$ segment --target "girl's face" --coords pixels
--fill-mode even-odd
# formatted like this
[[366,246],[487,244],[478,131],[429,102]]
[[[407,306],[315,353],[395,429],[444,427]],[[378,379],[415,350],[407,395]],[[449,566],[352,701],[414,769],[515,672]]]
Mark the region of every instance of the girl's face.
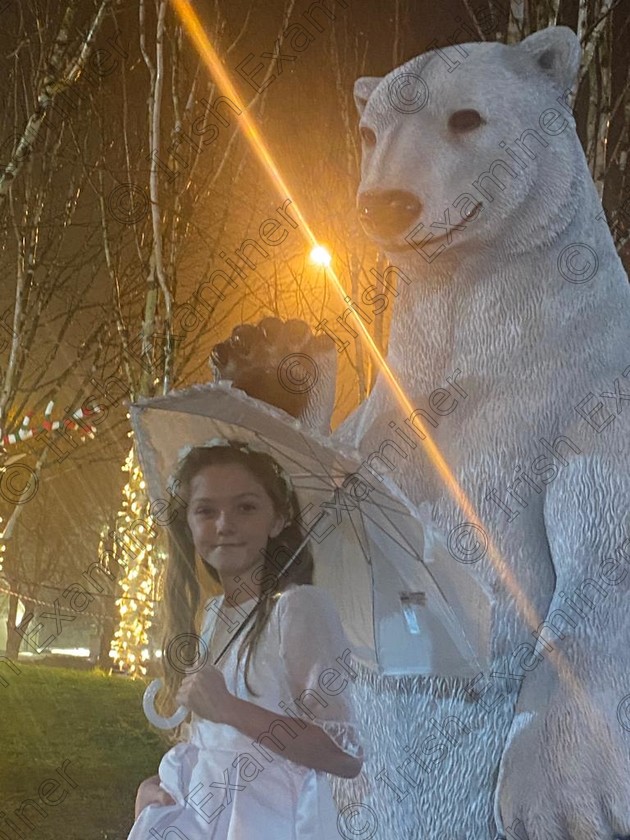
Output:
[[238,464],[223,464],[204,467],[191,480],[187,519],[196,549],[204,561],[217,570],[223,584],[226,578],[244,573],[263,560],[261,550],[265,548],[269,537],[278,535],[285,525],[284,517],[277,515],[270,497],[261,483],[244,467]]

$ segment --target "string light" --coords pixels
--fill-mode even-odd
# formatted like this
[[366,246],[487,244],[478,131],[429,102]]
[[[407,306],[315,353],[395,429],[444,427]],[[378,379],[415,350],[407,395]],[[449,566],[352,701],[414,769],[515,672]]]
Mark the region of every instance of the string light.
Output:
[[[148,658],[148,632],[154,616],[153,593],[158,571],[156,563],[157,558],[150,525],[149,502],[145,491],[146,487],[133,445],[121,470],[129,473],[129,479],[124,488],[122,505],[117,517],[116,531],[119,536],[114,540],[113,555],[126,571],[119,584],[124,596],[117,599],[116,604],[120,617],[119,624],[112,641],[110,655],[120,670],[133,677],[146,675],[147,670],[144,663]],[[149,527],[139,525],[138,520],[144,521]]]

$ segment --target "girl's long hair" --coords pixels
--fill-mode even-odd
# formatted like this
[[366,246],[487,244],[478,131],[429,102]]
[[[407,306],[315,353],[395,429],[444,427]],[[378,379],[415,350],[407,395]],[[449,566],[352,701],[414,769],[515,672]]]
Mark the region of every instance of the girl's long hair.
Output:
[[[231,464],[242,465],[263,486],[272,501],[275,513],[286,518],[287,524],[277,537],[269,539],[259,565],[255,567],[261,591],[256,614],[243,634],[238,651],[238,663],[245,654],[245,684],[253,696],[258,696],[251,688],[247,679],[252,658],[274,605],[274,597],[292,584],[310,584],[313,580],[313,558],[307,542],[286,573],[279,575],[279,571],[303,542],[304,534],[295,518],[299,511],[297,496],[287,484],[276,461],[265,453],[249,450],[243,442],[231,441],[229,446],[194,447],[179,464],[174,479],[178,494],[188,507],[192,479],[207,466]],[[171,714],[176,706],[175,698],[186,669],[177,658],[177,651],[197,644],[199,628],[195,625],[200,603],[200,591],[194,543],[187,519],[187,509],[181,507],[168,527],[168,556],[164,580],[162,610],[164,630],[162,648],[164,687],[157,702],[162,713]],[[213,580],[220,585],[220,577],[212,566],[204,564]]]

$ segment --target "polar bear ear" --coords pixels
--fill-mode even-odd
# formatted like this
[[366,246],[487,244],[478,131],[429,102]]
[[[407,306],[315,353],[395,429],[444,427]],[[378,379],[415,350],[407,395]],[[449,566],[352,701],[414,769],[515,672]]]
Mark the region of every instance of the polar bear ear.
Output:
[[541,70],[555,81],[564,90],[573,86],[580,65],[581,49],[579,39],[570,28],[562,26],[548,28],[532,34],[523,40],[518,47],[532,56]]
[[366,104],[371,94],[381,81],[381,77],[361,77],[355,81],[354,88],[354,97],[359,116],[363,114]]

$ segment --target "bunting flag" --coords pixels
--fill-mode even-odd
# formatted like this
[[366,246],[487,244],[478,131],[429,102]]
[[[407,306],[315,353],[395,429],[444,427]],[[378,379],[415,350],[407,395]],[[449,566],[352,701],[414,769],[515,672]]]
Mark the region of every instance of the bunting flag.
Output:
[[47,405],[44,414],[44,419],[38,427],[31,428],[30,423],[35,413],[30,412],[25,415],[17,432],[5,434],[0,429],[0,448],[6,450],[20,442],[30,439],[43,432],[51,433],[59,430],[63,426],[70,431],[81,430],[80,439],[83,443],[87,438],[93,439],[98,429],[90,422],[79,422],[100,412],[100,407],[91,408],[87,407],[80,407],[70,414],[65,416],[60,420],[51,420],[55,402],[51,400]]

